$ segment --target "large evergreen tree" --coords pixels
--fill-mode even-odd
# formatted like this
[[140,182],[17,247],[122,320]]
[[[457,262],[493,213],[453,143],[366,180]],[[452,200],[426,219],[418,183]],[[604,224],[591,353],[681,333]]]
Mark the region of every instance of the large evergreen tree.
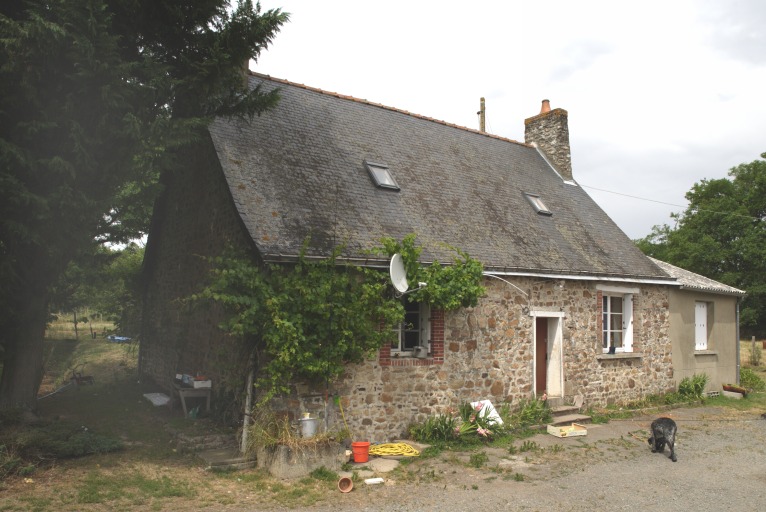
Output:
[[51,289],[71,261],[90,250],[94,241],[125,241],[147,230],[148,212],[160,172],[173,172],[174,153],[197,138],[213,116],[253,116],[274,105],[278,96],[244,88],[243,65],[266,48],[288,16],[278,10],[263,12],[249,1],[241,1],[234,9],[224,0],[4,0],[0,5],[0,352],[1,359],[0,408],[19,406],[33,410],[42,370],[43,340]]
[[[683,213],[673,215],[677,226],[655,226],[651,234],[636,243],[648,255],[747,291],[741,307],[741,321],[744,333],[762,336],[766,335],[766,160],[756,160],[730,169],[729,178],[705,180],[695,184],[686,195],[689,205]],[[766,152],[760,158],[766,159]]]

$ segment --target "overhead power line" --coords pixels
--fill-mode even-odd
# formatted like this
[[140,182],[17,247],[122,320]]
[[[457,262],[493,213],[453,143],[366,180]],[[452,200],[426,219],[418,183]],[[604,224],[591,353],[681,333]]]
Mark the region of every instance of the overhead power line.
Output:
[[[681,205],[632,195],[590,186],[577,182],[581,187],[599,191],[631,198],[634,199],[662,204],[686,209],[689,205]],[[741,217],[759,221],[765,220],[758,217],[730,212],[725,212],[700,208],[695,208],[696,211],[701,212],[705,212],[720,215],[727,215]]]
[[646,198],[632,195],[599,188],[583,184],[578,182],[581,187],[591,189],[622,196],[640,200],[652,202],[661,204],[683,208],[687,206]]

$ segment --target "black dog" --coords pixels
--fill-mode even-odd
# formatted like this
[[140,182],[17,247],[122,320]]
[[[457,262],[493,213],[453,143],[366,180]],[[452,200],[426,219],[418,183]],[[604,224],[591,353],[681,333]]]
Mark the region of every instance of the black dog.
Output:
[[671,418],[662,417],[653,421],[651,425],[651,431],[652,435],[647,441],[652,447],[651,451],[654,453],[658,452],[663,453],[666,443],[670,449],[670,459],[675,463],[677,460],[674,450],[674,445],[677,428],[676,423]]

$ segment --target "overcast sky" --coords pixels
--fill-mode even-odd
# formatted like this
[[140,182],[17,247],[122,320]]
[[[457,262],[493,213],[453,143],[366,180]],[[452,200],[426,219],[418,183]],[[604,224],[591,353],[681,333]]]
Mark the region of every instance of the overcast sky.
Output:
[[252,69],[279,78],[372,101],[477,130],[480,97],[486,97],[487,132],[524,142],[524,119],[539,114],[541,100],[549,99],[552,107],[568,110],[574,178],[632,239],[648,235],[653,225],[671,223],[670,213],[685,209],[685,193],[698,181],[725,177],[731,167],[756,160],[766,149],[766,0],[674,0],[631,2],[583,0],[441,1],[261,0],[262,9],[280,7],[292,17]]

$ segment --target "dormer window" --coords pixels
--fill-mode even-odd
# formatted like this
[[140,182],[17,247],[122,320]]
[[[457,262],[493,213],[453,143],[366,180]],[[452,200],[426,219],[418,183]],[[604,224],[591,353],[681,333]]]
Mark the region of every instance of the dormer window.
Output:
[[378,188],[385,188],[398,191],[400,188],[394,179],[387,165],[377,163],[369,162],[365,160],[364,164],[373,181]]
[[527,193],[524,193],[526,198],[538,214],[542,215],[551,216],[552,213],[546,206],[539,195]]

